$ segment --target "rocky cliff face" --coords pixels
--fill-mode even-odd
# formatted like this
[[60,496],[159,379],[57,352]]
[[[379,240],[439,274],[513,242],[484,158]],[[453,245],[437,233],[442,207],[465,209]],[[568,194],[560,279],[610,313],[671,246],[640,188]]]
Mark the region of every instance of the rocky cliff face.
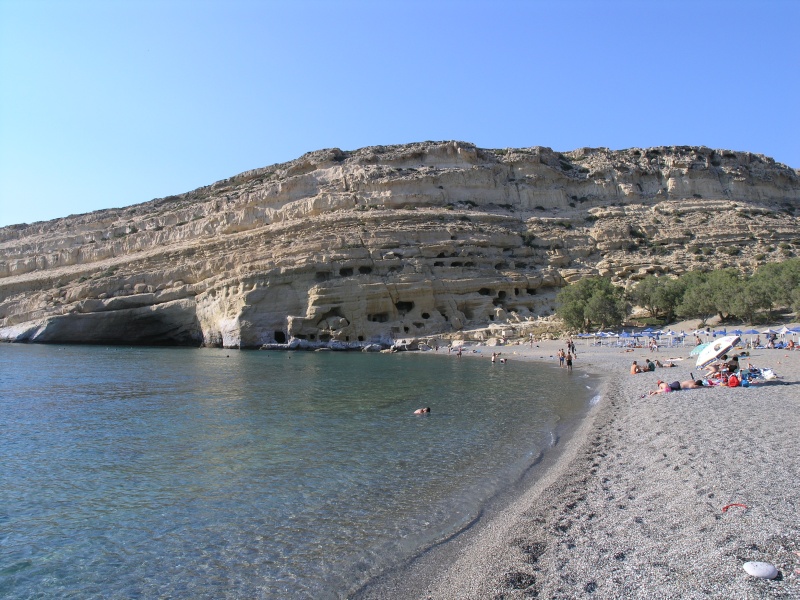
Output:
[[676,274],[692,269],[734,266],[748,271],[765,262],[779,260],[800,248],[800,229],[796,212],[800,199],[800,174],[764,156],[696,147],[668,147],[614,151],[585,148],[561,154],[546,148],[487,150],[462,142],[425,143],[344,151],[336,149],[311,152],[292,162],[247,172],[190,192],[129,207],[0,229],[0,339],[10,341],[208,345],[252,347],[275,343],[334,343],[344,346],[452,331],[491,323],[531,321],[552,314],[558,287],[587,275],[602,273],[625,285],[649,273]]

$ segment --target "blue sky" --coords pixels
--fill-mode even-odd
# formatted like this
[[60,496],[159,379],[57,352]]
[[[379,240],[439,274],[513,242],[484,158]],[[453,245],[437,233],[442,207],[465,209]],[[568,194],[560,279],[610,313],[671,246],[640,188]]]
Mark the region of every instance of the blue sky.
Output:
[[547,146],[563,152],[588,145],[616,149],[665,145],[700,145],[765,154],[800,169],[800,0],[630,0],[484,0],[302,0],[280,1],[219,0],[0,0],[0,226],[123,206],[184,192],[253,168],[291,160],[309,151],[332,147],[351,150],[370,145],[458,139],[491,148]]

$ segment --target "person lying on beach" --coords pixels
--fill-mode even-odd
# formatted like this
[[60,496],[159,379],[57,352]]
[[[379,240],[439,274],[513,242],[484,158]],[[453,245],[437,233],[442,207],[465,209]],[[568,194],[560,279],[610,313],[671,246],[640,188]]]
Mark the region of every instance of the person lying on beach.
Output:
[[657,381],[657,390],[648,392],[651,395],[666,393],[688,389],[704,388],[702,380],[688,380],[683,382],[676,381],[671,383],[667,383],[662,381]]
[[677,367],[677,366],[674,362],[670,361],[667,363],[662,363],[658,360],[656,360],[655,363],[657,367],[664,368],[668,368]]
[[414,414],[425,414],[430,413],[431,410],[430,407],[423,407],[425,408],[420,408],[414,411]]

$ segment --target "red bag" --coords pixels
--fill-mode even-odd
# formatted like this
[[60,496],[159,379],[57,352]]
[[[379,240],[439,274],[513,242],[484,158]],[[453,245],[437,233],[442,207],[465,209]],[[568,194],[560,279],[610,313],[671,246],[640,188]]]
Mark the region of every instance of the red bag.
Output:
[[731,375],[728,379],[728,386],[731,387],[736,387],[740,385],[740,381],[738,377],[735,375]]

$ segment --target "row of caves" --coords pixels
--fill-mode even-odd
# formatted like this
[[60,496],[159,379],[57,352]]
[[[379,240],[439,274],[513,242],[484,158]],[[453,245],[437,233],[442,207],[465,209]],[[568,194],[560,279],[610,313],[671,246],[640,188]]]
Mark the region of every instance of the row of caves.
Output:
[[[336,297],[337,287],[327,288],[327,282],[322,282],[319,297],[326,299],[319,302],[312,293],[304,317],[286,317],[286,327],[276,328],[267,343],[286,344],[294,339],[313,344],[335,342],[347,344],[379,343],[385,345],[395,340],[410,337],[420,337],[498,322],[504,322],[509,318],[522,320],[550,314],[553,309],[553,297],[559,288],[550,282],[533,288],[525,277],[508,277],[499,285],[486,285],[487,279],[459,279],[454,290],[436,292],[442,287],[440,282],[422,279],[398,285],[377,283],[375,277],[364,274],[373,284],[366,281],[352,283],[364,292],[362,297],[349,296],[346,290],[354,289],[343,285],[343,293]],[[397,286],[403,290],[397,298]]]

